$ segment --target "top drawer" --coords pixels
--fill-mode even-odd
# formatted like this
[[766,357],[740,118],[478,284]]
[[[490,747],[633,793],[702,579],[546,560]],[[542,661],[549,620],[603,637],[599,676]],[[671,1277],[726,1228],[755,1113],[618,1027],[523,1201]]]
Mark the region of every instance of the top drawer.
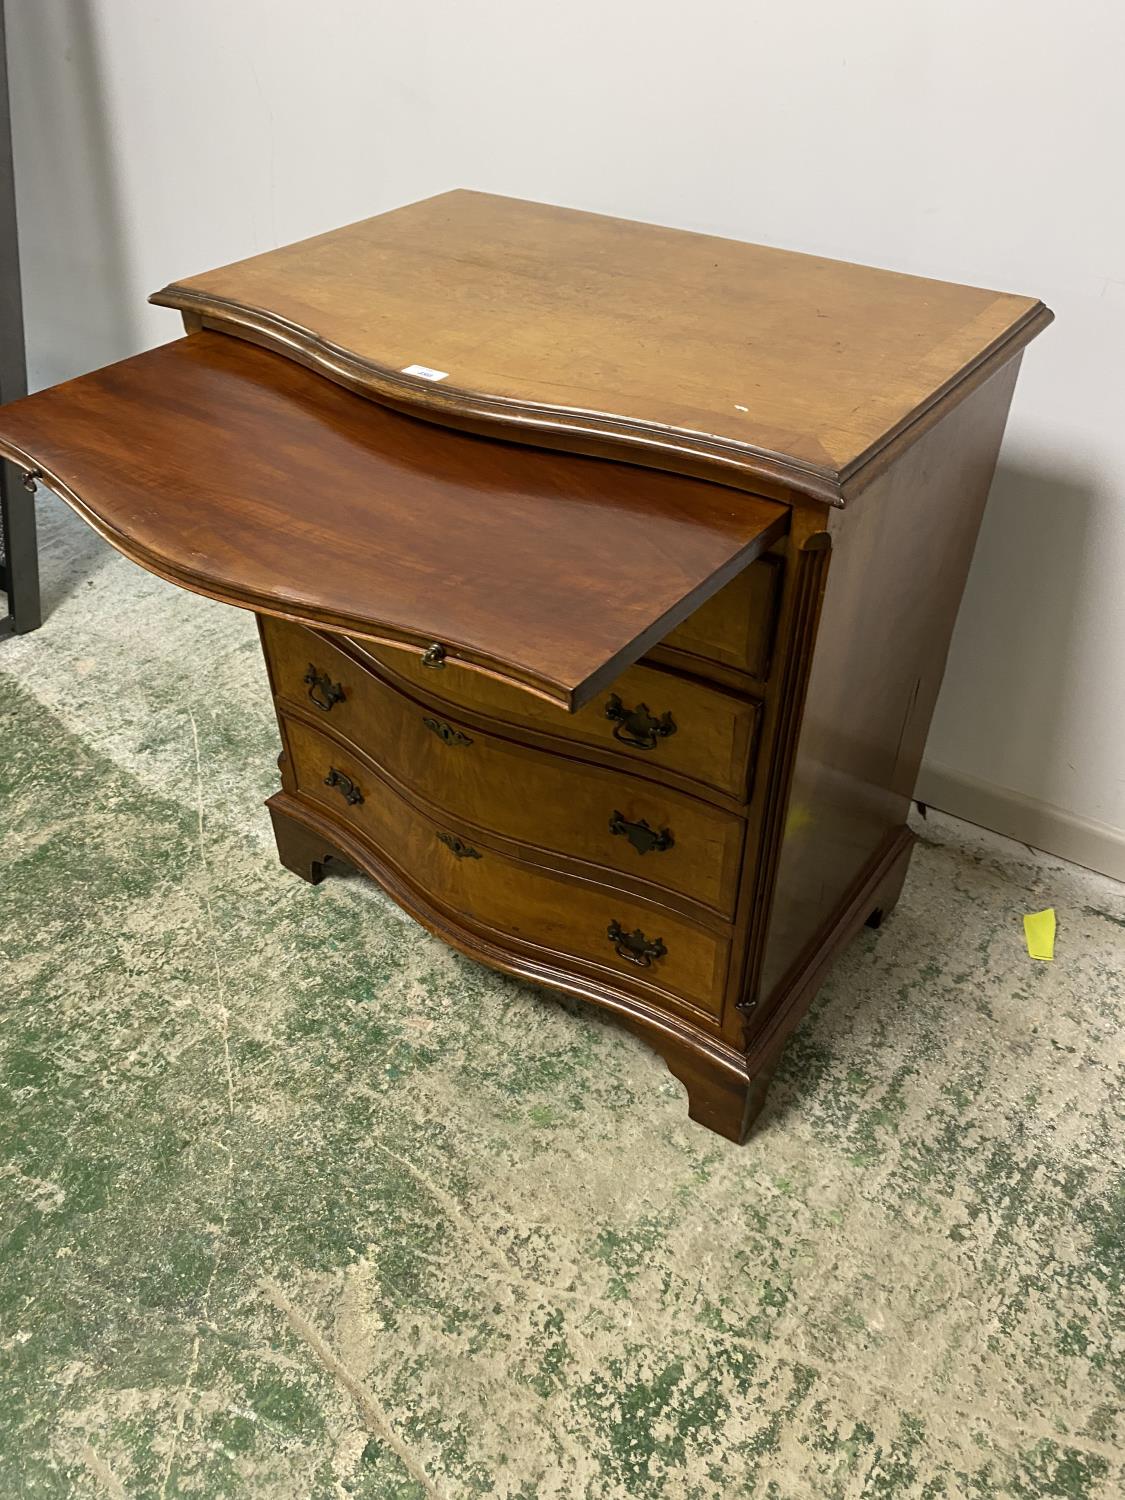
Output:
[[784,564],[781,556],[770,554],[753,563],[699,608],[662,640],[661,647],[688,656],[729,667],[761,683],[769,677],[780,598]]
[[608,751],[641,773],[668,771],[742,801],[747,799],[760,712],[758,704],[704,683],[652,666],[631,666],[607,689],[581,708],[571,713],[503,681],[450,661],[428,668],[421,652],[367,641],[352,641],[353,648],[391,678],[466,711],[519,728]]

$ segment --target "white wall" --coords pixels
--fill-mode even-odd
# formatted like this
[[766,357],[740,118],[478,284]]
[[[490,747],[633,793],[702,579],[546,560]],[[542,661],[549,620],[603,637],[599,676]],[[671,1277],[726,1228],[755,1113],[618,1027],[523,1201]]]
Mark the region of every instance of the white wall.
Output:
[[[146,294],[167,281],[460,184],[754,240],[1042,297],[1059,319],[1029,350],[928,750],[927,795],[1026,835],[1028,808],[1046,820],[1043,843],[1125,874],[1125,201],[1123,189],[1125,7],[1112,0],[951,0],[924,6],[898,0],[555,0],[7,0],[15,144],[32,384],[46,384],[177,335],[175,315],[145,306]],[[1064,826],[1100,842],[1100,855],[1065,846]]]

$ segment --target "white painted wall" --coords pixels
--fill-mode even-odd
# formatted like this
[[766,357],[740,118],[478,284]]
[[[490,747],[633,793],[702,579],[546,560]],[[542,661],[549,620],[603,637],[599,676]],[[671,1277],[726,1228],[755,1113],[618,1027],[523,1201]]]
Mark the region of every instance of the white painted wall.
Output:
[[1028,806],[1046,820],[1042,843],[1073,855],[1060,826],[1102,842],[1090,861],[1125,874],[1125,114],[1120,76],[1125,9],[1115,0],[950,0],[927,6],[884,0],[433,0],[8,0],[9,51],[31,379],[40,386],[177,335],[175,315],[145,306],[146,293],[170,280],[460,184],[1042,296],[1059,321],[1029,350],[928,750],[929,781],[952,812],[985,806],[1004,832],[1026,833]]

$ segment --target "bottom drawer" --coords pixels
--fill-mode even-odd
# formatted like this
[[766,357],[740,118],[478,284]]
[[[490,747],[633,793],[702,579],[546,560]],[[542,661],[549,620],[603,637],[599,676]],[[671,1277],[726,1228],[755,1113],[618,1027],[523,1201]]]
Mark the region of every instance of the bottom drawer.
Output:
[[285,720],[285,730],[298,792],[354,829],[441,908],[520,943],[601,967],[635,987],[657,991],[680,1006],[716,1019],[721,1015],[730,946],[729,938],[632,896],[509,858],[434,823],[381,780],[365,763],[299,720]]

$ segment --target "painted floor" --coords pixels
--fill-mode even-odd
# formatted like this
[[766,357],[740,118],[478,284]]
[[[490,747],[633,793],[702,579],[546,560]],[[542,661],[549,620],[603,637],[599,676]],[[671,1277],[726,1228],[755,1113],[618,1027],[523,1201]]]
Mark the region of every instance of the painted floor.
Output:
[[[1123,1380],[1122,1005],[1125,988],[1125,888],[934,814],[926,821],[902,904],[883,930],[857,939],[789,1048],[756,1137],[740,1150],[688,1123],[680,1089],[654,1054],[593,1011],[490,974],[430,939],[357,876],[308,887],[278,866],[262,801],[275,787],[275,732],[251,617],[164,586],[118,558],[48,496],[41,505],[48,625],[0,650],[0,1495],[370,1500],[489,1495],[530,1500],[1121,1497]],[[1020,916],[1051,903],[1060,917],[1055,963],[1026,957]]]

